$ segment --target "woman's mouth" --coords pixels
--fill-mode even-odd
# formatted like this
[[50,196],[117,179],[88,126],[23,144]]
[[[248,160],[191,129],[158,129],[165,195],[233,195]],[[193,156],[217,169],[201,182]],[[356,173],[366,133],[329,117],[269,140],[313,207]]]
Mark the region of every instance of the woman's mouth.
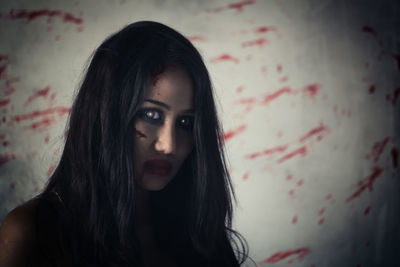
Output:
[[172,168],[172,164],[170,161],[166,160],[152,159],[154,160],[149,160],[144,162],[143,165],[143,172],[146,173],[161,176],[169,176],[171,173],[173,166]]

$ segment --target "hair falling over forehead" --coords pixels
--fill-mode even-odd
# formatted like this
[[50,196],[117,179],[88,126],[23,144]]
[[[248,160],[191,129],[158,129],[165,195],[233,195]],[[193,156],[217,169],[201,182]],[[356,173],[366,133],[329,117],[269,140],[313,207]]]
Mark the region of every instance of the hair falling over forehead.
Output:
[[224,157],[222,134],[217,116],[209,74],[199,53],[185,37],[171,28],[156,22],[143,21],[131,24],[106,39],[94,53],[72,108],[69,122],[64,150],[60,161],[44,192],[57,191],[66,207],[61,216],[60,225],[63,250],[71,256],[74,264],[91,264],[120,266],[141,264],[140,246],[133,230],[135,214],[135,181],[133,165],[133,135],[146,138],[144,134],[134,129],[133,123],[143,98],[145,88],[151,85],[168,66],[177,66],[184,69],[193,82],[195,118],[193,128],[194,149],[182,165],[175,178],[164,190],[150,193],[151,215],[156,223],[157,242],[179,262],[187,266],[239,266],[247,257],[246,244],[239,234],[231,229],[233,192]]

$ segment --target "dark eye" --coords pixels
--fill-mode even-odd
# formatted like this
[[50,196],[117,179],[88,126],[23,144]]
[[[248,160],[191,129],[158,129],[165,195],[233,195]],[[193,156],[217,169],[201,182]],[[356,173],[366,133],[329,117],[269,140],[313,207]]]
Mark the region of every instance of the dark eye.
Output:
[[155,109],[144,109],[139,112],[139,117],[144,120],[151,123],[160,123],[162,120],[162,111]]
[[193,128],[194,120],[193,116],[184,116],[179,118],[177,123],[179,127],[180,127],[186,130],[190,130],[190,132]]

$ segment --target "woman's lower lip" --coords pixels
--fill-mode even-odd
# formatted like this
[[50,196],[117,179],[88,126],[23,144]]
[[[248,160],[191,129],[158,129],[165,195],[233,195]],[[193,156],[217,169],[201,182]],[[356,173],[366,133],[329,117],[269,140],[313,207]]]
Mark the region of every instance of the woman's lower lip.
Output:
[[172,170],[172,165],[170,161],[164,160],[155,159],[153,160],[149,160],[145,162],[144,161],[143,168],[144,172],[150,174],[161,176],[169,176]]

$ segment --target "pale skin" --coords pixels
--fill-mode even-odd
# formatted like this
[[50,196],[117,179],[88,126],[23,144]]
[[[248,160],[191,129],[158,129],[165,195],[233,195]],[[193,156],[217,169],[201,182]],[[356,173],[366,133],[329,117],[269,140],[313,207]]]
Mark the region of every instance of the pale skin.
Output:
[[[174,266],[175,264],[168,256],[157,248],[154,240],[152,223],[149,218],[147,206],[148,192],[162,190],[174,177],[184,161],[193,149],[193,139],[191,128],[193,121],[193,88],[192,81],[184,70],[175,66],[169,66],[163,73],[157,76],[144,93],[144,100],[141,106],[141,112],[135,120],[134,153],[135,160],[134,165],[138,179],[136,206],[136,223],[135,231],[140,241],[143,254],[144,266]],[[0,266],[9,267],[30,266],[32,257],[35,252],[35,234],[34,227],[35,201],[29,201],[10,212],[4,220],[0,228]],[[167,175],[159,175],[143,171],[143,162],[154,159],[168,161],[172,166]]]

